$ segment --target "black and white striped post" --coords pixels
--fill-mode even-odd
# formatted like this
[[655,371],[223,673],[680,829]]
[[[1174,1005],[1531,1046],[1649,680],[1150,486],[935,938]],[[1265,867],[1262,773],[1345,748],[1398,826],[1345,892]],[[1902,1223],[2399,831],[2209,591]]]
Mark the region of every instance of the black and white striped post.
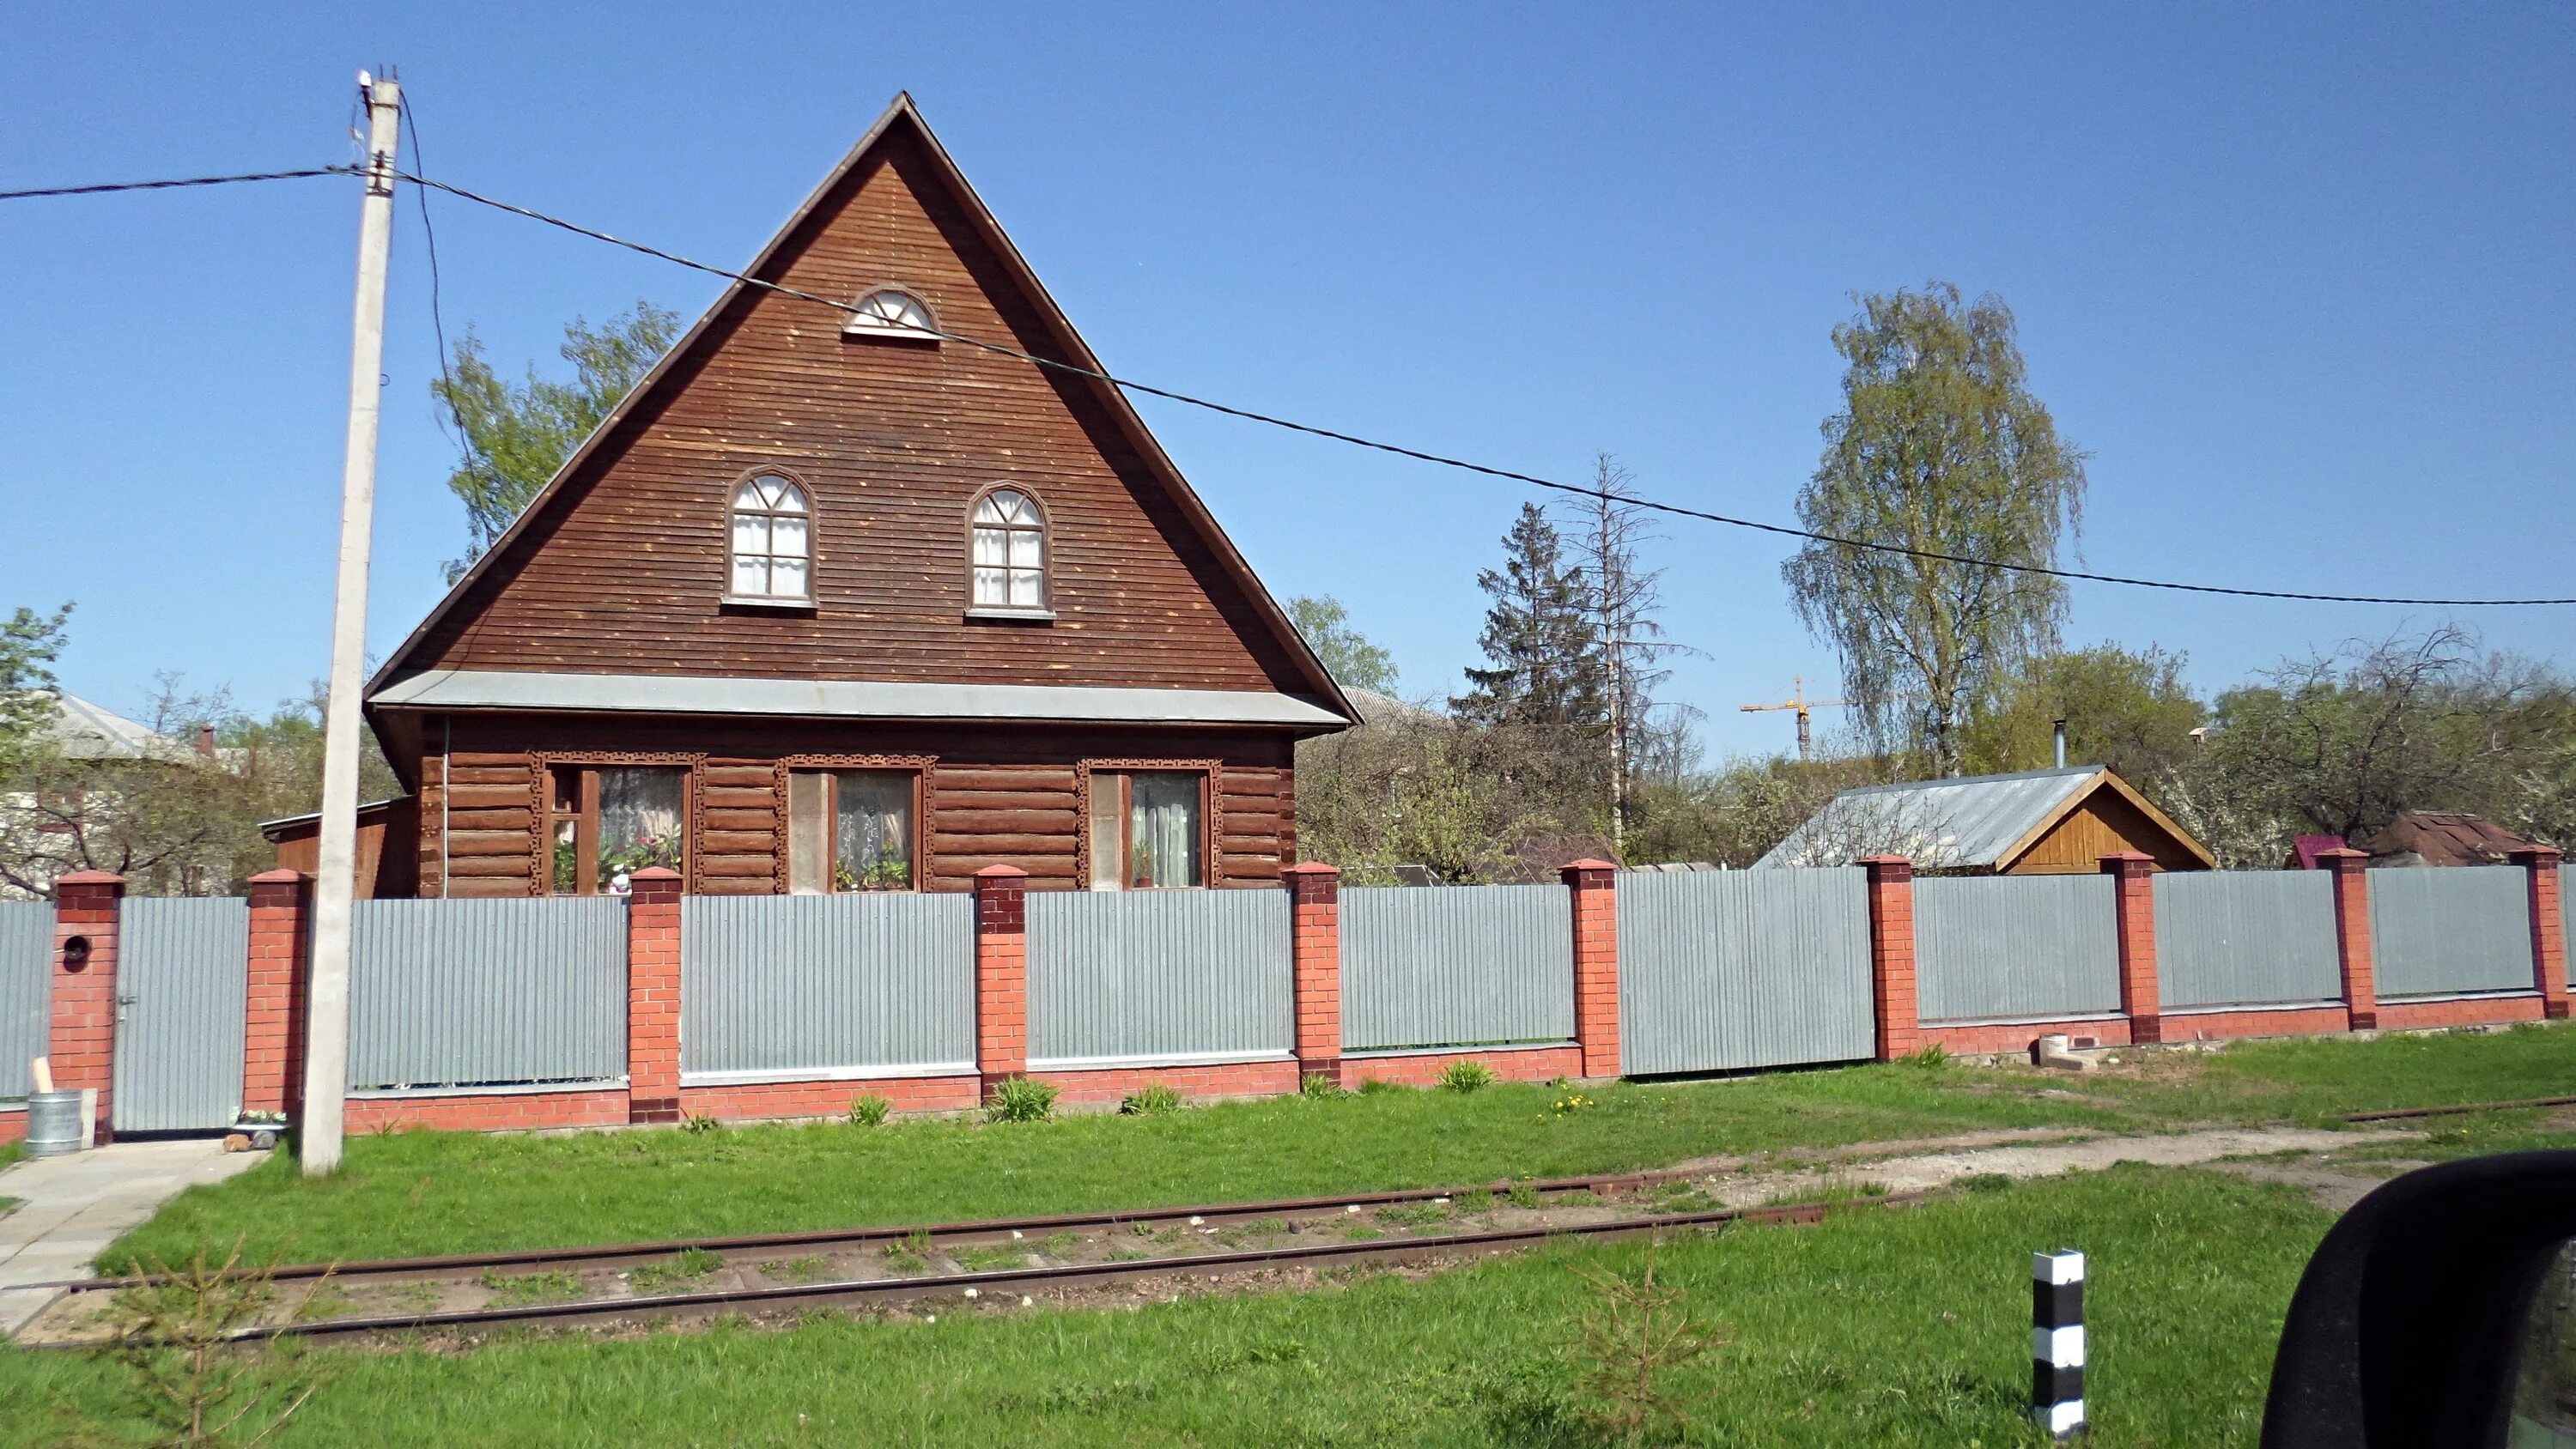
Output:
[[2084,1396],[2085,1334],[2083,1323],[2084,1256],[2079,1251],[2065,1250],[2033,1254],[2033,1378],[2032,1415],[2054,1438],[2069,1438],[2086,1427]]

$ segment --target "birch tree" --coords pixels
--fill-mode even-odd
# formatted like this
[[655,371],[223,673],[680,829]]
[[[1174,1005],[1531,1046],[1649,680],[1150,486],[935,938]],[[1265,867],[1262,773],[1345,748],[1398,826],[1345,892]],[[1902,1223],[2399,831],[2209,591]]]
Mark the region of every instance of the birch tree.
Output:
[[1845,357],[1844,406],[1823,424],[1826,452],[1796,504],[1802,526],[1842,542],[1810,541],[1782,566],[1794,605],[1811,632],[1836,648],[1857,717],[1877,749],[1915,752],[1933,776],[1960,774],[1963,726],[1992,703],[2001,684],[2028,661],[2056,649],[2068,601],[2062,580],[1982,564],[2053,566],[2079,526],[2086,485],[2082,454],[2058,435],[2047,408],[2029,391],[2012,311],[1995,295],[1964,304],[1956,286],[1935,282],[1923,290],[1859,296],[1861,312],[1833,330],[1834,347]]
[[1592,494],[1563,506],[1568,545],[1591,617],[1605,719],[1610,830],[1614,849],[1624,858],[1627,833],[1633,821],[1637,762],[1661,743],[1653,711],[1652,692],[1670,676],[1657,662],[1683,647],[1668,640],[1659,621],[1662,570],[1644,568],[1638,559],[1641,545],[1661,538],[1649,512],[1637,504],[1633,474],[1606,451],[1596,456]]

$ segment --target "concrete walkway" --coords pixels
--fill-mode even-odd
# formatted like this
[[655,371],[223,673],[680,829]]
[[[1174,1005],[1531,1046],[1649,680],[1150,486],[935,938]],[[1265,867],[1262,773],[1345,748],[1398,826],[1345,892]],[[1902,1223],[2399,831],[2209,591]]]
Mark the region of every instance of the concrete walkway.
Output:
[[12,1334],[58,1294],[58,1289],[33,1289],[19,1286],[92,1276],[91,1261],[121,1234],[149,1218],[161,1205],[189,1186],[222,1181],[267,1159],[265,1152],[224,1153],[219,1139],[193,1139],[118,1144],[66,1156],[26,1160],[0,1171],[0,1197],[24,1200],[0,1218],[0,1335]]

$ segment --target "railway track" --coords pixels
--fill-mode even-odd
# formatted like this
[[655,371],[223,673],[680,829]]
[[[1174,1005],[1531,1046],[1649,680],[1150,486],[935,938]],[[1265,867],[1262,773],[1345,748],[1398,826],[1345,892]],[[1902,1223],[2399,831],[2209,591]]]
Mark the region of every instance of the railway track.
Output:
[[[268,1275],[279,1290],[272,1319],[239,1332],[238,1339],[340,1339],[415,1332],[471,1334],[508,1328],[807,1311],[952,1301],[963,1307],[1074,1301],[1145,1279],[1206,1280],[1262,1273],[1454,1260],[1525,1250],[1553,1239],[1603,1239],[1748,1222],[1813,1222],[1833,1205],[1826,1199],[1733,1209],[1713,1205],[1687,1185],[1705,1169],[1601,1175],[1493,1185],[1000,1220],[281,1267]],[[64,1293],[19,1335],[24,1347],[69,1347],[98,1341],[97,1308],[116,1290],[165,1282],[159,1275],[55,1283]],[[1917,1196],[1848,1198],[1876,1206]]]

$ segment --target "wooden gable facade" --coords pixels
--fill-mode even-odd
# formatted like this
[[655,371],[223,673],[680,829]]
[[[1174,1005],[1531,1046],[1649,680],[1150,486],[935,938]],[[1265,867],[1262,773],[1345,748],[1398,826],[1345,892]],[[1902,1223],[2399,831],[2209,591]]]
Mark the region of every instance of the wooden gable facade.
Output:
[[[1351,722],[1350,706],[1114,385],[1013,353],[1100,367],[914,110],[900,97],[748,269],[748,276],[809,297],[736,283],[667,355],[395,654],[370,685],[369,716],[418,805],[417,886],[424,895],[501,896],[603,889],[608,857],[642,859],[611,816],[647,795],[655,841],[699,893],[744,894],[873,886],[959,891],[985,865],[1021,866],[1038,889],[1146,883],[1236,886],[1272,882],[1295,855],[1292,744]],[[745,527],[764,528],[750,482],[790,494],[798,587],[744,597]],[[901,325],[853,326],[849,305],[891,295],[916,308]],[[1004,581],[1002,529],[977,530],[1005,502],[1019,522]],[[863,848],[874,874],[855,880],[847,857]]]

